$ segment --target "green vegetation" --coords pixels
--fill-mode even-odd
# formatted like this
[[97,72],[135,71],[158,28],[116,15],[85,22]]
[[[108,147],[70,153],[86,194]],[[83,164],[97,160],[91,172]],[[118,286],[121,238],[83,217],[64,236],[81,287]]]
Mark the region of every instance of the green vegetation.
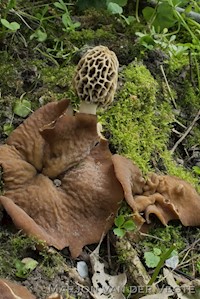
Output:
[[114,223],[116,227],[116,228],[113,229],[114,234],[118,236],[119,237],[123,237],[126,233],[126,232],[135,230],[136,228],[136,226],[132,219],[129,218],[131,217],[129,214],[128,218],[130,219],[126,220],[127,217],[124,215],[120,214],[120,215],[116,217]]
[[159,91],[159,87],[156,81],[144,65],[136,61],[131,64],[125,69],[121,75],[124,84],[122,88],[119,92],[118,98],[112,107],[102,115],[100,119],[105,127],[111,134],[111,141],[118,153],[123,154],[137,163],[142,170],[146,173],[152,168],[151,163],[151,159],[153,156],[155,160],[166,149],[170,131],[170,123],[174,120],[170,103],[166,102],[156,104],[156,95]]
[[[139,253],[144,251],[144,261],[148,268],[157,268],[162,260],[162,267],[167,258],[174,256],[178,257],[177,264],[179,265],[178,269],[190,275],[192,275],[194,269],[190,261],[191,259],[195,265],[195,272],[199,274],[199,260],[198,249],[194,247],[194,251],[191,253],[192,244],[190,248],[189,244],[194,243],[199,239],[200,232],[199,228],[191,228],[187,229],[180,225],[175,224],[165,227],[159,227],[151,229],[147,237],[140,241],[136,246]],[[173,247],[172,251],[163,261],[163,257],[168,251],[168,250]],[[186,262],[187,259],[190,262]]]
[[[20,233],[13,233],[9,230],[5,230],[3,226],[0,230],[0,262],[1,266],[0,271],[0,277],[5,277],[13,279],[17,277],[25,279],[36,267],[41,267],[43,274],[50,278],[54,276],[55,273],[59,271],[63,263],[63,259],[61,255],[55,251],[50,252],[49,248],[45,247],[43,243],[33,238],[25,236]],[[29,258],[30,256],[36,259],[29,259],[24,261],[23,258]],[[40,247],[40,251],[36,250]]]

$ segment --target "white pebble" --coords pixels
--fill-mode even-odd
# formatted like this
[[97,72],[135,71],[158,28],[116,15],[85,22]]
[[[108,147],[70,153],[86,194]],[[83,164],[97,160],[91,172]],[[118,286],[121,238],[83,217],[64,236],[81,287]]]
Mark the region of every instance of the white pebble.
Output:
[[82,278],[84,278],[88,277],[88,267],[86,263],[87,262],[82,261],[78,261],[80,262],[77,262],[77,270],[79,274]]

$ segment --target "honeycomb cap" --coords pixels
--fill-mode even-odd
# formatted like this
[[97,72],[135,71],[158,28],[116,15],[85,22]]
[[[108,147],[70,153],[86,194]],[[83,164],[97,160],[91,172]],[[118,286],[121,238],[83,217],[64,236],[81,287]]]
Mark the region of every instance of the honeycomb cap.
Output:
[[119,63],[115,53],[104,46],[97,46],[92,49],[88,50],[78,63],[76,71],[73,82],[75,88],[78,95],[81,100],[90,103],[97,104],[97,106],[102,106],[104,107],[112,103],[117,86],[118,74],[118,69]]

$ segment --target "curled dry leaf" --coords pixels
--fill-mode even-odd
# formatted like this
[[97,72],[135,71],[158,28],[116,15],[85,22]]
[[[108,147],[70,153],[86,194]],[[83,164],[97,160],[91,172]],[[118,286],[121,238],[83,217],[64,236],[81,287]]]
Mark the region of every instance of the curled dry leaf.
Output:
[[3,299],[36,299],[36,297],[29,292],[26,288],[10,281],[5,279],[0,279],[0,297]]

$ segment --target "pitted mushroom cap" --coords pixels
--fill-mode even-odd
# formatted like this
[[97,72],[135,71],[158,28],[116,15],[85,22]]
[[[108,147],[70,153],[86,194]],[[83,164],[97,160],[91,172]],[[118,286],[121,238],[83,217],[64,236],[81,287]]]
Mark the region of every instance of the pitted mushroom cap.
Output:
[[103,106],[109,105],[113,100],[115,91],[117,86],[118,72],[118,67],[119,65],[118,60],[114,52],[109,50],[106,46],[97,46],[92,49],[88,50],[84,56],[80,60],[77,66],[76,72],[74,78],[74,86],[79,97],[83,101]]

